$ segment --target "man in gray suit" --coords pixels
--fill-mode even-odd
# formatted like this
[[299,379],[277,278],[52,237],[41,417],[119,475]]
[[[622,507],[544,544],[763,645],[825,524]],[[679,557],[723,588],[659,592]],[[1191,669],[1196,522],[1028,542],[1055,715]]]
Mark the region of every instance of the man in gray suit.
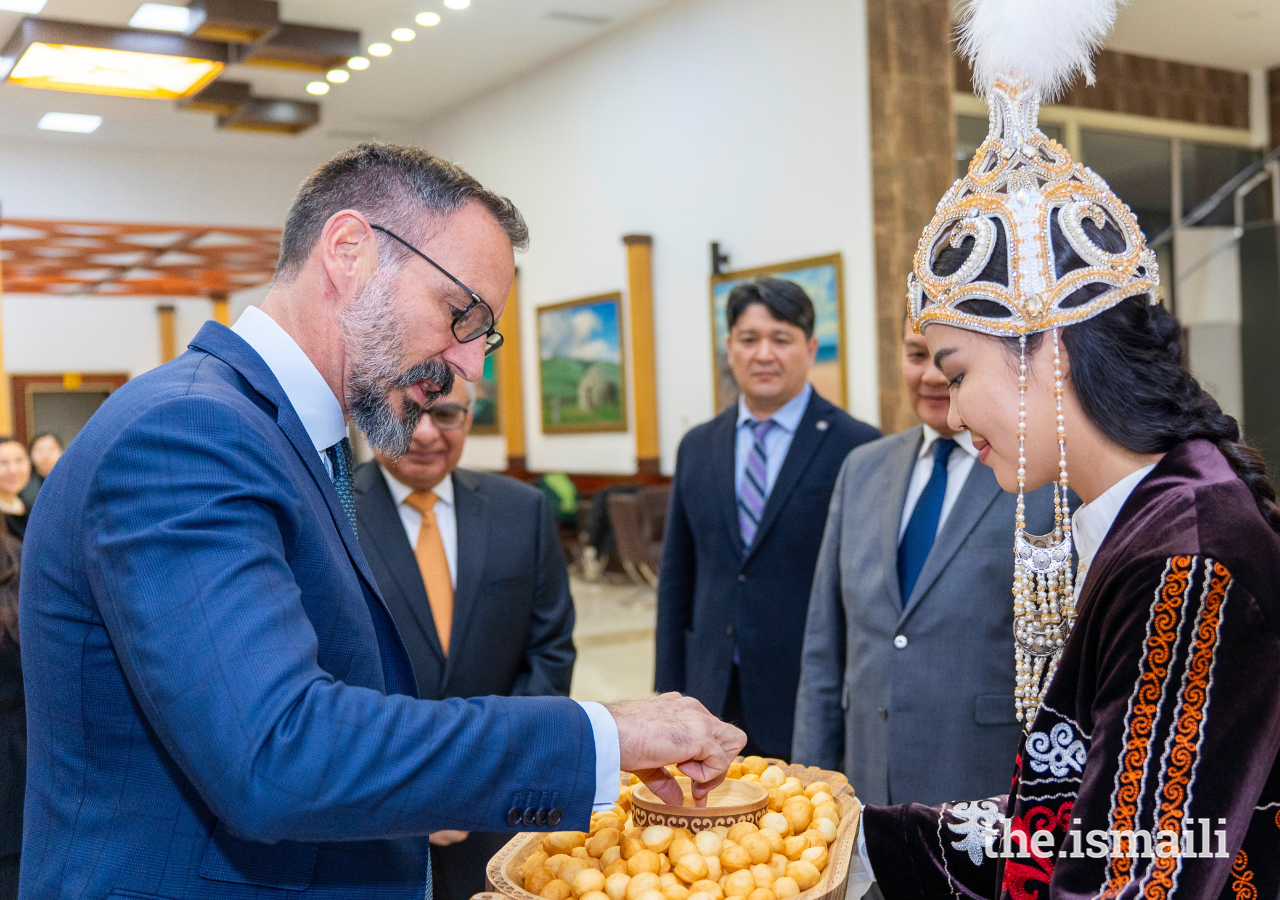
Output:
[[[508,477],[457,468],[474,418],[475,388],[458,378],[451,392],[423,416],[415,430],[410,450],[396,461],[382,454],[355,470],[354,487],[359,541],[411,660],[420,696],[434,701],[452,697],[568,695],[576,655],[572,639],[574,613],[566,564],[543,492]],[[431,834],[434,900],[466,900],[484,889],[486,864],[511,836],[448,831]]]
[[[904,325],[903,375],[922,425],[859,447],[846,458],[834,490],[809,603],[791,761],[844,771],[864,802],[875,804],[936,803],[1007,792],[1020,733],[1015,717],[1012,618],[1014,495],[1003,493],[990,469],[979,463],[987,443],[978,435],[948,429],[949,384],[931,360],[923,337]],[[1026,497],[1028,529],[1041,534],[1053,528],[1053,497],[1043,489]]]

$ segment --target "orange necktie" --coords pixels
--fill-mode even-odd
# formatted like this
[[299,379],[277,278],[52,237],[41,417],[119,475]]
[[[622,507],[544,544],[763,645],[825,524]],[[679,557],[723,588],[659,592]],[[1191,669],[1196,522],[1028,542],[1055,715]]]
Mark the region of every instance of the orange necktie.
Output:
[[406,498],[404,503],[422,514],[422,522],[415,548],[415,555],[424,583],[432,615],[441,646],[447,657],[449,651],[454,595],[450,572],[442,538],[434,510],[437,497],[433,491],[415,491]]

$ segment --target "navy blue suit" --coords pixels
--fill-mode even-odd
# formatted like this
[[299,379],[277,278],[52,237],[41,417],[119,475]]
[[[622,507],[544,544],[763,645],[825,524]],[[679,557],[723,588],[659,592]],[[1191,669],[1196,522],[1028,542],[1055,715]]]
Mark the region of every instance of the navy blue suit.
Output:
[[877,429],[850,416],[814,392],[805,410],[766,504],[754,542],[744,551],[738,520],[735,478],[736,403],[709,422],[692,429],[681,442],[673,481],[659,581],[656,645],[656,689],[692,695],[718,716],[725,711],[737,645],[745,727],[752,740],[767,754],[784,758],[790,753],[803,638],[811,587],[831,495],[843,461],[853,448],[881,436]]
[[269,368],[243,340],[221,325],[208,323],[182,357],[129,383],[113,394],[77,437],[42,490],[25,541],[20,606],[30,757],[20,893],[23,898],[272,898],[423,898],[428,870],[427,833],[444,828],[498,832],[514,822],[585,829],[595,790],[595,755],[589,719],[578,705],[564,698],[418,700],[410,662],[318,453]]

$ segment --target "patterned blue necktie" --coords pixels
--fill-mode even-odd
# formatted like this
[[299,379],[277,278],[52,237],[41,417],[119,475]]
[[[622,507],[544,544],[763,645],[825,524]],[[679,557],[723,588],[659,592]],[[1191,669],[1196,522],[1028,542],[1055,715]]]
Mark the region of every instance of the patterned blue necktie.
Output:
[[351,446],[348,438],[344,438],[326,450],[332,468],[334,485],[353,531],[356,532],[356,514],[353,489],[353,458]]
[[934,462],[932,474],[916,504],[899,547],[897,563],[902,602],[905,606],[912,593],[936,537],[940,521],[947,484],[947,466],[950,454],[958,446],[955,440],[940,437],[934,444]]
[[768,496],[767,483],[767,457],[764,440],[777,423],[770,419],[763,422],[746,422],[753,432],[753,442],[738,493],[738,517],[744,548],[751,546],[759,526]]

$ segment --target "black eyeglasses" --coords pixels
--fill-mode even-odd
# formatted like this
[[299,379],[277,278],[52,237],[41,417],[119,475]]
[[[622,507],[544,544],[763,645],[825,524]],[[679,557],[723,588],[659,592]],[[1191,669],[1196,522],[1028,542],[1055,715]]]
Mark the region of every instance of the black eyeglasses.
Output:
[[463,406],[451,403],[434,406],[425,413],[430,417],[435,428],[442,430],[455,430],[463,427],[471,410],[471,405]]
[[477,294],[437,263],[410,243],[382,226],[374,224],[372,228],[387,235],[418,255],[465,292],[471,299],[470,304],[461,310],[451,307],[453,336],[461,343],[467,343],[485,337],[485,357],[489,356],[503,345],[503,336],[495,330],[495,318],[492,308]]

